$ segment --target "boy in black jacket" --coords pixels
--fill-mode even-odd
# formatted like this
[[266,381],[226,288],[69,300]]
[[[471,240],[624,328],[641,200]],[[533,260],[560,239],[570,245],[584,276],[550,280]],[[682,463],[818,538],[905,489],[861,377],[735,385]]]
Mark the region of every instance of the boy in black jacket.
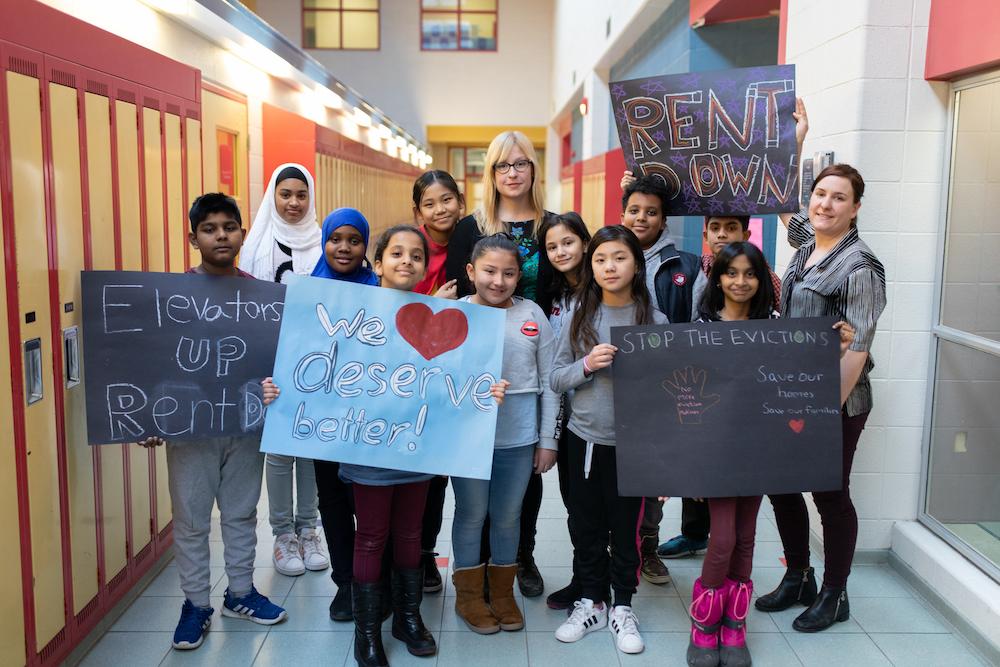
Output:
[[[645,176],[636,179],[627,171],[622,179],[623,197],[622,224],[632,230],[640,240],[646,262],[646,283],[658,309],[665,314],[671,323],[691,322],[696,315],[698,301],[707,284],[707,278],[702,270],[700,257],[678,249],[669,235],[666,223],[665,206],[669,196],[665,187],[657,178]],[[641,575],[653,584],[665,584],[671,581],[668,570],[659,559],[657,552],[659,525],[662,519],[662,502],[652,496],[645,499],[642,523],[640,527],[641,549]],[[709,527],[707,503],[683,498],[682,533],[662,546],[679,546],[682,551],[678,555],[693,554],[706,549]]]

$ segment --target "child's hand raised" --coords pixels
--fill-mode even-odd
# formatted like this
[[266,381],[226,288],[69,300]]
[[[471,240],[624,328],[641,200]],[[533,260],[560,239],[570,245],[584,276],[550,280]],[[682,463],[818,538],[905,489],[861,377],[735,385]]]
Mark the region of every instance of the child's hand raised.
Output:
[[585,371],[588,375],[611,365],[614,356],[618,348],[610,344],[603,343],[595,345],[591,352],[584,359],[584,365]]
[[166,444],[166,442],[163,438],[156,436],[149,436],[145,440],[139,441],[136,444],[145,448],[152,448]]
[[620,183],[620,187],[622,191],[626,190],[628,186],[629,186],[637,180],[632,171],[625,170]]
[[840,340],[840,356],[843,357],[848,350],[856,335],[856,331],[848,322],[841,320],[834,324],[833,328],[839,330]]
[[450,299],[457,299],[457,280],[453,279],[446,282],[435,292],[434,296],[439,298]]
[[278,398],[280,394],[280,389],[274,383],[272,377],[267,377],[262,380],[262,387],[263,401],[264,405],[268,405]]
[[496,383],[491,386],[491,394],[494,398],[498,406],[502,405],[504,400],[506,390],[510,385],[509,381],[501,379]]
[[534,474],[541,474],[547,472],[556,464],[557,456],[557,451],[536,446],[534,454]]

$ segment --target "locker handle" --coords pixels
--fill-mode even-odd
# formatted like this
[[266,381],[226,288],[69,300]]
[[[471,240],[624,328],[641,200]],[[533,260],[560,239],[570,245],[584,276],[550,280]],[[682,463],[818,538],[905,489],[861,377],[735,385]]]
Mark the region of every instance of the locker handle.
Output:
[[41,350],[41,338],[36,338],[24,342],[24,352],[26,395],[27,404],[30,405],[43,399],[43,380]]
[[79,341],[78,326],[72,326],[63,330],[63,343],[65,362],[65,388],[72,388],[80,383],[80,357],[79,353],[80,349]]

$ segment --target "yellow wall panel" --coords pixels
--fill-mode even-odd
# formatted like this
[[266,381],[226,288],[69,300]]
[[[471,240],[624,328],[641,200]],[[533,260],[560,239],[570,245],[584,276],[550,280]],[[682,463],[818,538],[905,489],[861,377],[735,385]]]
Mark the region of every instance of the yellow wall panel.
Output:
[[[92,265],[93,270],[113,270],[115,266],[111,145],[111,127],[109,123],[110,101],[105,97],[86,92],[84,101],[86,136],[90,226],[91,230]],[[125,484],[123,466],[123,448],[119,446],[103,446],[100,453],[101,461],[102,528],[104,539],[104,565],[107,581],[125,567],[127,561],[125,511]]]
[[[138,175],[138,129],[135,105],[116,100],[117,171],[119,184],[119,204],[122,246],[123,270],[142,271],[142,236],[140,222],[140,193]],[[133,555],[139,552],[151,540],[151,517],[149,475],[149,451],[137,445],[129,445],[129,468],[127,472],[131,493]]]
[[565,212],[573,209],[574,202],[574,181],[572,177],[561,180],[560,186],[560,211]]
[[[63,628],[65,623],[62,573],[58,471],[52,376],[52,347],[48,287],[48,273],[42,143],[42,125],[39,80],[7,71],[8,104],[16,247],[22,350],[27,340],[40,340],[40,372],[43,388],[41,397],[25,408],[32,557],[37,646],[43,647]],[[30,312],[34,314],[34,321],[28,321]]]
[[90,226],[91,232],[92,266],[93,270],[114,270],[115,264],[111,152],[111,129],[109,123],[109,99],[89,92],[84,95],[85,128],[87,140],[87,161]]
[[49,84],[55,222],[59,231],[57,239],[58,260],[59,300],[61,304],[73,303],[73,309],[60,308],[61,330],[74,336],[76,354],[62,341],[63,350],[64,417],[68,482],[74,614],[79,612],[98,593],[97,562],[96,516],[94,488],[94,459],[87,441],[84,387],[78,374],[74,371],[76,380],[71,382],[65,371],[71,364],[70,354],[75,354],[75,368],[82,368],[82,337],[79,330],[81,308],[80,271],[84,269],[84,243],[79,149],[80,141],[77,119],[77,90],[56,84]]
[[[5,620],[0,626],[0,665],[21,665],[25,663],[23,600],[18,513],[18,500],[14,448],[14,435],[12,427],[0,428],[0,532],[9,539],[0,540],[0,561],[3,565],[6,576],[0,577],[0,617]],[[7,324],[7,276],[5,271],[0,271],[0,325],[0,387],[11,387],[11,365],[9,357],[9,334]],[[10,425],[13,421],[11,401],[0,399],[0,424]],[[0,245],[0,260],[4,253]],[[4,213],[0,209],[0,219]]]
[[188,228],[186,213],[187,206],[183,200],[182,185],[181,120],[179,116],[167,113],[164,117],[164,126],[166,153],[167,199],[166,203],[168,215],[169,243],[169,270],[175,272],[184,272],[184,250],[188,246],[187,237]]
[[[246,104],[217,94],[209,90],[202,89],[202,115],[205,132],[203,138],[203,156],[204,181],[206,190],[212,192],[219,191],[218,154],[217,129],[236,134],[236,152],[234,156],[236,192],[233,196],[238,202],[244,222],[248,228],[252,220],[252,213],[249,208],[248,161],[248,125]],[[191,195],[192,199],[202,192],[199,190]]]
[[[202,161],[201,122],[187,117],[185,121],[185,135],[187,170],[187,187],[188,201],[184,202],[185,207],[189,208],[194,199],[202,193]],[[186,247],[189,254],[191,266],[197,266],[200,262],[200,255],[189,243]],[[248,226],[250,221],[244,218],[244,227]]]
[[142,111],[143,115],[143,140],[146,206],[147,234],[146,242],[148,263],[147,270],[158,272],[165,271],[166,266],[164,234],[164,216],[163,175],[161,141],[160,111],[144,107]]
[[605,186],[605,177],[604,173],[583,175],[581,187],[581,209],[579,213],[592,233],[604,226]]
[[142,271],[142,243],[140,223],[140,189],[138,165],[138,130],[136,105],[118,100],[115,101],[116,113],[117,163],[116,168],[119,186],[119,201],[123,270],[130,271]]

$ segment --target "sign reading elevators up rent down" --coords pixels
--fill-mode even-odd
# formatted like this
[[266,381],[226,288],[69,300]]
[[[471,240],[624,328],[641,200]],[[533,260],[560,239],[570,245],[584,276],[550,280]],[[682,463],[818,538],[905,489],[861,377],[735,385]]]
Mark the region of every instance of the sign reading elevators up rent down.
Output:
[[839,337],[832,318],[807,318],[621,327],[612,328],[612,343],[618,348],[613,365],[619,491],[625,496],[723,497],[840,489],[842,480],[842,432],[840,410]]
[[284,302],[284,286],[257,280],[189,274],[91,271],[82,273],[84,364],[87,405],[88,440],[92,444],[132,442],[154,435],[173,441],[248,434],[260,431],[263,421],[260,381],[271,373]]
[[490,479],[497,410],[490,388],[500,378],[505,310],[321,278],[295,276],[289,285],[273,376],[281,394],[269,407],[261,451],[399,470]]
[[657,177],[663,181],[672,197],[667,204],[667,215],[743,215],[795,211],[798,207],[798,159],[795,135],[795,65],[784,65],[651,77],[610,83],[610,91],[616,124],[626,164],[633,173]]

